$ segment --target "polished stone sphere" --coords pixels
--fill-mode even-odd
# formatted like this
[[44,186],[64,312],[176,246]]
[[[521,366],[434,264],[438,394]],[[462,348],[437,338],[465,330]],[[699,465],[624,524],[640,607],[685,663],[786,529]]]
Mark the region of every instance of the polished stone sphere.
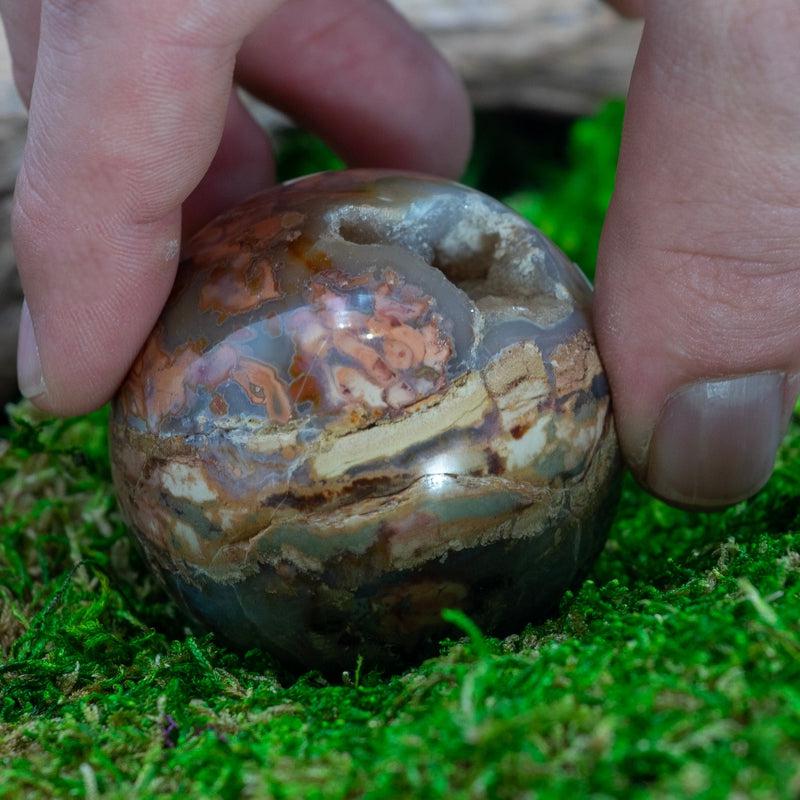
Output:
[[502,204],[478,192],[443,180],[403,173],[358,170],[312,176],[270,189],[214,220],[187,244],[172,297],[114,402],[111,431],[114,480],[121,508],[153,569],[191,616],[241,648],[263,647],[292,668],[348,669],[363,655],[366,666],[393,668],[432,652],[447,628],[440,613],[449,606],[463,610],[487,633],[507,633],[552,611],[567,588],[581,577],[603,545],[614,510],[619,475],[619,459],[607,384],[590,329],[591,288],[578,269],[537,230]]

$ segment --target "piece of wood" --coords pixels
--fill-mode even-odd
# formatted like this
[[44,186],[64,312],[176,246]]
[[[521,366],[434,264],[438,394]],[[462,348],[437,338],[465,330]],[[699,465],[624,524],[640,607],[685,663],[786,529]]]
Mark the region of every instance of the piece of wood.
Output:
[[605,98],[626,94],[643,23],[624,19],[599,0],[422,0],[392,0],[393,4],[431,38],[464,79],[476,105],[484,107],[520,107],[574,114],[592,113]]
[[[599,0],[390,0],[410,21],[428,35],[464,78],[476,105],[483,107],[509,106],[575,114],[591,113],[607,97],[625,95],[642,27],[640,22],[623,19]],[[4,38],[0,36],[0,117],[25,114],[14,89],[8,49]],[[282,117],[258,110],[260,121],[280,124]]]

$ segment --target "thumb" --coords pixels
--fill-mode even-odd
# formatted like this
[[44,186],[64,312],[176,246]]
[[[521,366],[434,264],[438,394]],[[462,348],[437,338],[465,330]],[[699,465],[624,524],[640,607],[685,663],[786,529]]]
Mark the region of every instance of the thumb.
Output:
[[635,476],[655,494],[675,504],[695,508],[722,507],[753,495],[768,479],[800,385],[800,170],[800,93],[800,19],[795,0],[779,0],[757,5],[730,0],[697,0],[689,14],[680,0],[662,0],[648,5],[645,29],[631,85],[616,188],[599,253],[596,308],[598,339],[611,382],[621,445]]

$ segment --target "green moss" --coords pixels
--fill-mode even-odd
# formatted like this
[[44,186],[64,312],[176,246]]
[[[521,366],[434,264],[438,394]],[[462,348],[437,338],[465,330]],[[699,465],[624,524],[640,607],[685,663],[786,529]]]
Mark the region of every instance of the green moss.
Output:
[[[40,420],[24,405],[12,409],[12,424],[0,437],[0,797],[382,798],[665,797],[794,797],[800,791],[800,424],[794,421],[771,482],[759,496],[718,515],[691,514],[667,508],[627,481],[612,538],[587,583],[564,600],[559,617],[502,641],[485,637],[462,614],[450,614],[455,641],[443,644],[442,655],[400,676],[381,678],[364,665],[334,685],[313,674],[287,681],[256,653],[235,654],[210,638],[195,638],[152,580],[130,544],[110,492],[103,412],[66,423]],[[606,121],[582,123],[585,136],[607,142]],[[579,171],[597,169],[578,158],[567,171],[577,186]],[[594,197],[575,200],[575,215],[587,214]],[[557,192],[543,181],[542,196]]]
[[311,174],[318,172],[341,169],[345,166],[343,161],[334,153],[319,139],[306,131],[292,130],[287,130],[278,134],[276,143],[279,156],[277,160],[276,169],[278,181],[284,181],[289,180],[300,175]]

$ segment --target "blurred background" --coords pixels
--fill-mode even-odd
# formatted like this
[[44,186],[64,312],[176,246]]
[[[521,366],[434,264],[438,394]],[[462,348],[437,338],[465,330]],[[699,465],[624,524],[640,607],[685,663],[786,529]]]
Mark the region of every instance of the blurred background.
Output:
[[[612,188],[622,114],[621,99],[625,94],[641,31],[641,23],[623,19],[598,0],[393,0],[393,4],[430,38],[464,78],[476,107],[476,145],[464,181],[504,200],[550,235],[591,276],[603,216]],[[25,137],[25,111],[14,90],[8,46],[3,35],[0,42],[0,405],[16,396],[15,351],[21,292],[15,269],[9,229],[10,203]],[[255,115],[276,140],[280,178],[342,165],[314,136],[293,129],[289,120],[255,101],[248,101]]]

